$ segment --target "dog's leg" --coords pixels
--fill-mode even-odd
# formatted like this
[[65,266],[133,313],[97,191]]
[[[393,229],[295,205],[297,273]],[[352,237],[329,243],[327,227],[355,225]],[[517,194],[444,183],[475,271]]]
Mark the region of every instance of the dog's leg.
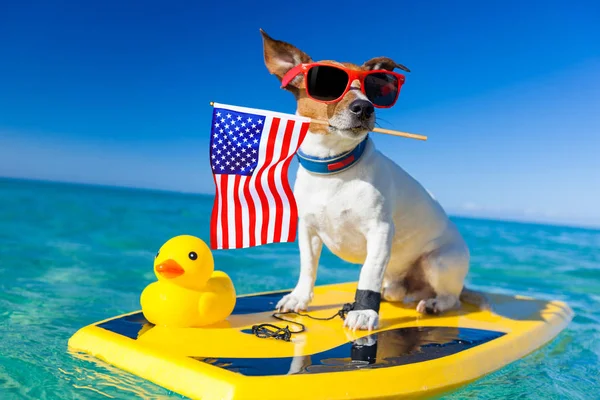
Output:
[[319,260],[322,249],[322,241],[312,228],[308,227],[301,217],[298,224],[298,239],[300,255],[300,275],[296,286],[291,293],[283,297],[275,307],[281,312],[306,310],[313,297],[313,292]]
[[379,312],[381,297],[382,284],[385,271],[391,255],[391,245],[394,234],[394,228],[392,224],[384,223],[379,225],[368,233],[367,238],[367,255],[360,273],[356,294],[354,310],[349,312],[343,325],[353,330],[360,329],[377,329],[379,324]]
[[469,253],[467,247],[461,242],[445,246],[437,250],[422,258],[422,266],[425,277],[436,294],[435,298],[424,299],[419,302],[416,308],[418,312],[437,315],[460,306],[460,302],[459,297],[463,288],[465,278],[469,268]]
[[407,292],[405,287],[401,280],[396,280],[385,283],[382,292],[382,297],[385,301],[390,302],[401,302],[405,299]]

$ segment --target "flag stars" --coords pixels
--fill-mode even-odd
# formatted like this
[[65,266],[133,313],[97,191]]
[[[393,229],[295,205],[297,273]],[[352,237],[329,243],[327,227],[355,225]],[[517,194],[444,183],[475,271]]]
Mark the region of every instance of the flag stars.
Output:
[[266,117],[259,115],[254,115],[232,110],[218,110],[215,115],[211,129],[211,141],[210,145],[211,151],[210,158],[211,166],[215,173],[226,174],[238,174],[249,175],[257,169],[258,157],[258,150],[263,132],[263,127],[266,122]]

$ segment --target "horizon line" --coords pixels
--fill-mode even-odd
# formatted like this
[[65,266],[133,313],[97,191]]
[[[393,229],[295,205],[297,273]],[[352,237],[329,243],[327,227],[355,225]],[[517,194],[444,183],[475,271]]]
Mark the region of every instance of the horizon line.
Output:
[[[148,192],[172,195],[193,196],[214,196],[214,193],[198,191],[187,191],[161,188],[142,186],[131,186],[90,182],[85,182],[24,177],[4,176],[0,174],[0,180],[23,182],[24,183],[55,184],[69,186],[75,186],[99,189],[134,191]],[[600,222],[594,223],[588,225],[575,222],[544,220],[513,217],[501,217],[483,214],[479,215],[470,214],[466,211],[458,211],[460,210],[449,211],[445,210],[450,217],[465,219],[485,221],[535,225],[550,227],[561,227],[586,230],[600,231]]]

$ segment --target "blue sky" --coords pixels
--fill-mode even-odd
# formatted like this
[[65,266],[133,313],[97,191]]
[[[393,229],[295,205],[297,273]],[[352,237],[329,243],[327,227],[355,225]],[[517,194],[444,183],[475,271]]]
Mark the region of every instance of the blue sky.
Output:
[[[589,1],[416,2],[398,1],[379,3],[359,1],[319,2],[318,8],[281,1],[254,2],[52,1],[2,2],[0,18],[0,176],[144,187],[191,192],[215,192],[207,157],[212,101],[294,113],[294,100],[267,71],[263,63],[260,27],[275,38],[289,41],[315,58],[359,62],[385,54],[411,69],[396,108],[378,112],[380,126],[428,135],[426,142],[374,134],[375,144],[427,187],[450,213],[600,226],[600,3]],[[293,181],[295,161],[289,178]]]

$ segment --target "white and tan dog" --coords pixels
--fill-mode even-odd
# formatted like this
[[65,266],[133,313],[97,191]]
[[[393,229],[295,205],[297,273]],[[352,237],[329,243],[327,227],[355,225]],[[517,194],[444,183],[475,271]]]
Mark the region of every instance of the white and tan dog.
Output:
[[[351,263],[362,264],[357,287],[355,309],[347,314],[344,325],[351,329],[376,329],[379,325],[379,309],[381,297],[387,301],[402,301],[409,295],[418,303],[416,309],[421,313],[437,314],[459,306],[464,280],[469,269],[469,251],[465,242],[438,202],[410,175],[375,148],[373,141],[366,135],[375,125],[375,112],[372,104],[360,90],[358,79],[340,101],[329,105],[307,97],[304,79],[299,76],[286,87],[297,99],[297,115],[328,121],[330,126],[312,124],[298,154],[310,161],[346,154],[361,145],[364,150],[358,161],[348,168],[332,174],[320,174],[309,171],[300,163],[294,188],[299,214],[298,236],[300,255],[300,274],[297,284],[291,293],[282,298],[276,306],[281,311],[306,310],[312,299],[319,260],[323,245],[340,258]],[[269,72],[281,80],[286,73],[298,64],[313,62],[309,56],[289,43],[273,39],[262,30],[265,63]],[[377,57],[360,66],[349,63],[326,62],[357,70],[407,68],[386,57]]]

